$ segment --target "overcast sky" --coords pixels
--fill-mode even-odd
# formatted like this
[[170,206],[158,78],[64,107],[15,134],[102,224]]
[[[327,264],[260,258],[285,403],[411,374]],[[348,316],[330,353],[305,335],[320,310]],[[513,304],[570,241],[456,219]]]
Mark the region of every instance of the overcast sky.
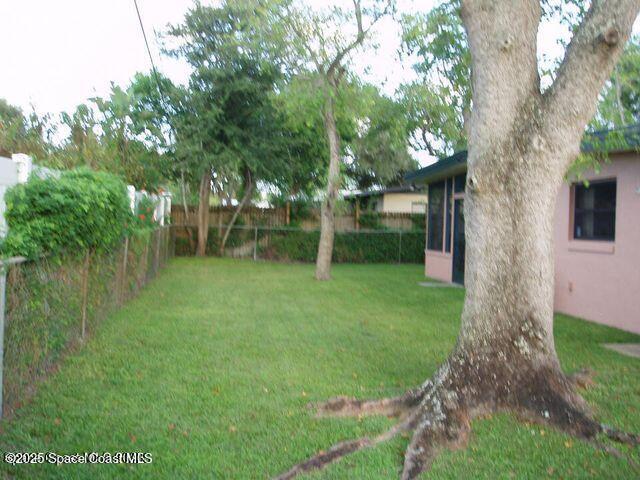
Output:
[[[125,85],[137,71],[147,71],[150,67],[134,6],[133,0],[2,0],[0,4],[0,17],[3,23],[0,32],[0,96],[26,109],[32,102],[40,113],[74,109],[76,105],[97,94],[104,95],[109,89],[110,81]],[[180,21],[192,0],[138,0],[147,34],[153,38],[155,30],[163,30],[166,23]],[[186,76],[186,68],[175,61],[159,57],[156,42],[152,41],[152,49],[161,70],[175,78]]]
[[[0,67],[0,97],[28,111],[32,103],[39,113],[69,111],[91,96],[108,94],[111,82],[126,85],[136,71],[148,71],[150,67],[134,6],[133,0],[1,0],[0,5]],[[145,28],[150,39],[152,53],[160,71],[177,81],[184,81],[188,75],[188,68],[179,61],[160,56],[155,33],[165,30],[167,24],[180,22],[193,0],[138,0]],[[370,64],[368,80],[384,85],[385,92],[391,93],[400,82],[412,78],[411,66],[399,64],[395,59],[395,52],[399,45],[399,26],[390,19],[381,23],[378,33],[380,48],[375,55],[362,55],[356,66],[360,72]],[[557,25],[543,24],[539,35],[540,51],[554,57],[562,53],[556,43],[560,30]],[[399,0],[401,11],[427,10],[433,2],[429,1]],[[324,0],[308,0],[320,6]]]
[[[26,110],[32,103],[40,113],[70,110],[91,96],[107,94],[111,81],[125,85],[137,71],[148,71],[150,67],[134,6],[133,0],[5,0],[0,2],[0,16],[2,23],[0,30],[0,96]],[[189,69],[178,61],[160,56],[155,33],[165,30],[167,24],[180,22],[193,0],[138,0],[145,28],[150,39],[152,53],[160,70],[175,80],[185,80]],[[394,62],[395,52],[399,45],[399,30],[397,25],[389,19],[378,28],[380,49],[374,57],[366,57],[372,62],[369,78],[378,83],[388,80],[385,90],[391,92],[403,80],[411,78],[411,67]],[[427,9],[432,2],[401,0],[400,7],[404,11]],[[360,71],[368,62],[362,61],[358,66]],[[321,0],[311,0],[312,3],[321,4]]]

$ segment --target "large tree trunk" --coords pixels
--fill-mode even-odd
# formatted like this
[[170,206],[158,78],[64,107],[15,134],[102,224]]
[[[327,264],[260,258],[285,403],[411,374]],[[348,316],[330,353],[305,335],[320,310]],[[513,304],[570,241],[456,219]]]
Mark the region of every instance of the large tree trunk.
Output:
[[329,164],[326,195],[321,207],[321,227],[316,264],[315,279],[320,280],[330,280],[330,276],[335,230],[335,208],[340,182],[340,142],[336,124],[333,98],[334,88],[327,89],[323,118],[329,147]]
[[198,256],[205,256],[208,236],[209,222],[209,202],[211,190],[211,171],[208,167],[202,174],[199,189],[198,222],[198,238],[196,254]]
[[621,454],[609,446],[603,447],[596,437],[600,434],[622,443],[640,445],[640,436],[616,431],[595,421],[576,387],[576,377],[564,375],[556,354],[553,336],[553,299],[554,261],[552,235],[556,197],[567,168],[578,153],[585,125],[595,112],[597,97],[627,39],[640,6],[640,0],[595,1],[572,40],[552,88],[541,94],[538,73],[536,39],[541,13],[540,2],[531,0],[500,1],[462,0],[462,15],[471,50],[473,77],[473,107],[469,124],[469,145],[465,211],[466,258],[465,273],[466,292],[460,332],[454,350],[429,381],[397,398],[365,401],[341,397],[320,406],[320,413],[335,416],[378,414],[400,417],[400,422],[384,434],[341,443],[293,467],[279,478],[287,478],[324,466],[352,452],[372,446],[406,430],[414,433],[406,452],[402,479],[413,479],[426,469],[441,447],[456,448],[465,442],[474,416],[507,410],[531,421],[553,426],[615,454]]

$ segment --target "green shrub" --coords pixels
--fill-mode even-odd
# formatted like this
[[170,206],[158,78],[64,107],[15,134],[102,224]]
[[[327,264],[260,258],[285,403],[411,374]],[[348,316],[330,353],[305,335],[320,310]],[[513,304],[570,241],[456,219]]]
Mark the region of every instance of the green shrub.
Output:
[[[333,262],[338,263],[395,263],[399,261],[403,263],[422,263],[424,259],[424,234],[420,232],[403,232],[401,242],[399,232],[336,232],[334,241]],[[274,231],[266,247],[259,247],[259,256],[266,259],[302,262],[315,262],[319,240],[319,231],[303,231]]]
[[120,240],[133,223],[133,217],[131,213],[124,183],[119,177],[101,172],[95,172],[84,168],[61,173],[59,178],[43,178],[33,177],[26,183],[17,185],[8,190],[5,197],[7,207],[5,215],[9,230],[1,249],[4,256],[19,255],[33,258],[43,254],[58,254],[64,251],[71,253],[80,253],[89,249],[95,251],[107,250]]
[[[402,241],[398,231],[386,231],[382,232],[336,232],[334,242],[333,263],[414,263],[421,264],[424,260],[425,237],[423,232],[402,232]],[[270,260],[315,263],[320,235],[319,231],[258,229],[258,258]],[[233,229],[228,239],[226,251],[229,255],[234,247],[239,247],[253,241],[255,234],[254,229]],[[175,228],[175,255],[186,256],[194,254],[183,228]],[[215,256],[219,255],[219,245],[220,239],[217,228],[212,227],[209,231],[206,254]],[[196,227],[190,229],[194,239],[198,236]],[[244,252],[246,257],[251,253]]]
[[426,232],[426,215],[424,214],[412,214],[411,216],[412,226],[412,230]]

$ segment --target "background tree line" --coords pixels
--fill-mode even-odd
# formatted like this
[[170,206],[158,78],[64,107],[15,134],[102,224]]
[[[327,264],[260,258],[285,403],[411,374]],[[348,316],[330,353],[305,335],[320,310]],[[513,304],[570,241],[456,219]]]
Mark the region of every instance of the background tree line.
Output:
[[[163,54],[183,59],[192,67],[188,82],[178,85],[160,73],[136,74],[128,86],[113,85],[109,96],[93,98],[58,117],[22,111],[0,99],[0,149],[31,154],[41,164],[57,168],[88,167],[121,175],[127,182],[145,190],[171,189],[186,210],[188,203],[198,203],[198,237],[191,240],[198,254],[204,255],[208,231],[208,208],[211,202],[234,204],[237,210],[230,227],[243,207],[262,192],[269,191],[275,202],[293,198],[314,198],[322,204],[322,230],[317,277],[329,278],[335,202],[341,187],[368,188],[402,182],[403,173],[419,166],[411,152],[427,152],[436,158],[466,147],[468,122],[471,109],[470,52],[456,2],[442,2],[428,12],[399,16],[392,0],[355,1],[335,9],[313,10],[294,0],[227,0],[214,7],[196,3],[180,24],[169,26],[164,34]],[[628,43],[620,61],[600,95],[598,111],[590,126],[595,129],[630,125],[640,121],[640,40],[636,36]],[[393,17],[402,27],[402,57],[411,62],[417,79],[401,85],[393,96],[386,96],[379,87],[365,82],[354,70],[354,61],[375,49],[375,25],[384,17]],[[545,14],[573,26],[585,8],[563,9],[548,1]],[[552,80],[553,69],[541,72]],[[224,250],[229,227],[220,246]]]

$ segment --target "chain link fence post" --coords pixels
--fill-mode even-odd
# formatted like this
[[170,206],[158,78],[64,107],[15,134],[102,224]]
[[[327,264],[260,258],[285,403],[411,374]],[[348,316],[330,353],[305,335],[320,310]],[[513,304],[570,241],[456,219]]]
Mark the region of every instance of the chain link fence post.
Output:
[[84,342],[86,334],[86,324],[87,318],[89,281],[90,257],[90,252],[85,253],[85,257],[82,274],[82,284],[81,289],[82,300],[81,323],[81,338]]
[[125,293],[127,281],[127,269],[128,257],[129,237],[125,236],[123,256],[122,266],[122,270],[121,283],[119,291],[119,303],[121,307],[125,300]]
[[153,233],[155,245],[154,252],[154,258],[153,277],[155,278],[157,275],[159,267],[160,244],[160,238],[161,230],[156,228]]
[[149,253],[150,235],[144,235],[145,241],[144,252],[141,259],[142,269],[140,281],[138,287],[138,291],[147,283],[147,279],[149,268]]
[[4,397],[3,393],[4,373],[4,338],[5,322],[6,300],[6,281],[7,269],[6,265],[3,261],[0,266],[0,420],[3,416],[3,409]]

